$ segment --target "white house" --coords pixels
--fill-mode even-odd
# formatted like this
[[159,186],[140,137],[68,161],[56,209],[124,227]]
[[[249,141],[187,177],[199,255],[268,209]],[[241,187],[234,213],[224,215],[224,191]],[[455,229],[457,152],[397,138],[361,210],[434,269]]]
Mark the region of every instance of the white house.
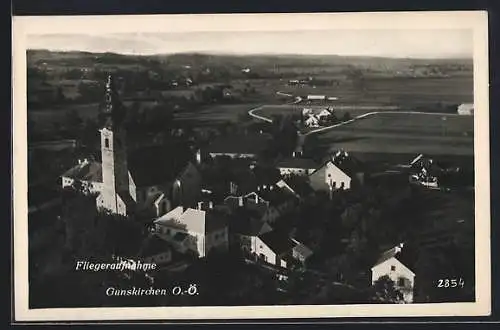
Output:
[[320,126],[319,123],[319,118],[317,116],[313,115],[309,115],[309,116],[304,122],[307,127],[315,128]]
[[324,110],[320,111],[317,115],[319,119],[326,118],[330,117],[333,113],[334,112],[329,109],[322,109]]
[[256,237],[252,237],[247,248],[249,248],[251,253],[259,260],[282,268],[290,268],[295,263],[303,263],[312,253],[306,246],[283,233],[276,231],[268,231]]
[[167,241],[172,243],[177,250],[182,253],[189,251],[200,257],[204,257],[213,249],[220,249],[224,250],[228,248],[228,228],[225,216],[213,209],[203,210],[199,210],[190,208],[184,209],[181,205],[154,221],[154,231],[158,236]]
[[317,191],[333,191],[338,189],[347,190],[352,188],[353,180],[359,183],[363,183],[364,175],[360,168],[359,164],[347,153],[343,151],[339,151],[332,156],[320,167],[309,176],[309,181],[313,189]]
[[380,278],[387,275],[394,282],[395,288],[402,293],[404,302],[409,303],[413,303],[413,297],[415,278],[415,273],[406,265],[402,261],[401,255],[404,244],[402,243],[383,253],[371,269],[372,275],[372,284],[376,282]]
[[473,115],[474,113],[474,104],[468,103],[463,103],[465,104],[460,104],[457,109],[457,113],[461,115]]

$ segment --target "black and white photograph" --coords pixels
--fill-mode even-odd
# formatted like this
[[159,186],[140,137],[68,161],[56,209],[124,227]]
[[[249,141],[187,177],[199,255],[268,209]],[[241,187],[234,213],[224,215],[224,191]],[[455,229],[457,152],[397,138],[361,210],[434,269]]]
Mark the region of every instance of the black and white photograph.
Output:
[[16,310],[24,320],[278,318],[372,316],[453,316],[486,315],[490,312],[489,177],[487,18],[485,12],[266,14],[16,17],[13,24],[14,124],[14,245]]

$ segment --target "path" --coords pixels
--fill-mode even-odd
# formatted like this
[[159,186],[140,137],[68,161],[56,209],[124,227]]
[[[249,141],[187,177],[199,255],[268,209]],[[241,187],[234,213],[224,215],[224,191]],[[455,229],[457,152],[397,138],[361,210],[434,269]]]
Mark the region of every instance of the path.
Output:
[[[299,136],[305,137],[312,134],[321,132],[325,131],[348,124],[352,123],[357,120],[365,118],[371,116],[383,113],[384,114],[417,114],[421,115],[442,116],[460,116],[459,114],[449,113],[426,112],[410,111],[373,111],[355,117],[349,120],[332,125],[312,130],[308,132],[303,134],[299,132]],[[267,117],[255,114],[254,112],[263,108],[267,105],[262,105],[252,109],[247,113],[254,118],[268,122],[272,124],[272,119]],[[286,104],[296,104],[301,102],[303,98],[296,97],[294,101]],[[276,93],[277,95],[288,96],[292,97],[293,95],[277,91]]]

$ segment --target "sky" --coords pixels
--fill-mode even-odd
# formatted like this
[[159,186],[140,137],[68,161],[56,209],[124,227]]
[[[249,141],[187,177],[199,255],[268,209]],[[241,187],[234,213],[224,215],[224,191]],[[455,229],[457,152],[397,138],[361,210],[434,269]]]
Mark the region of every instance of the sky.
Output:
[[144,55],[195,52],[219,54],[294,54],[394,57],[413,58],[473,58],[473,34],[471,29],[382,29],[350,30],[343,29],[278,31],[226,31],[146,33],[56,34],[27,35],[27,49],[44,49],[64,51],[113,52],[123,54],[133,54]]

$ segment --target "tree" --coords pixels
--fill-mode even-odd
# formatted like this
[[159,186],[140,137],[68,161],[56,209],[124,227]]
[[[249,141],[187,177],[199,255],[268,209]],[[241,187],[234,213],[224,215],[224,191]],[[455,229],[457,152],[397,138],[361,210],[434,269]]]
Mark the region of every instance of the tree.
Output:
[[403,300],[403,295],[400,291],[395,288],[395,283],[388,275],[384,275],[374,282],[372,288],[372,297],[377,301],[383,303],[401,303]]
[[344,122],[350,120],[351,120],[352,117],[351,116],[349,112],[345,112],[343,116],[342,117],[342,121]]

